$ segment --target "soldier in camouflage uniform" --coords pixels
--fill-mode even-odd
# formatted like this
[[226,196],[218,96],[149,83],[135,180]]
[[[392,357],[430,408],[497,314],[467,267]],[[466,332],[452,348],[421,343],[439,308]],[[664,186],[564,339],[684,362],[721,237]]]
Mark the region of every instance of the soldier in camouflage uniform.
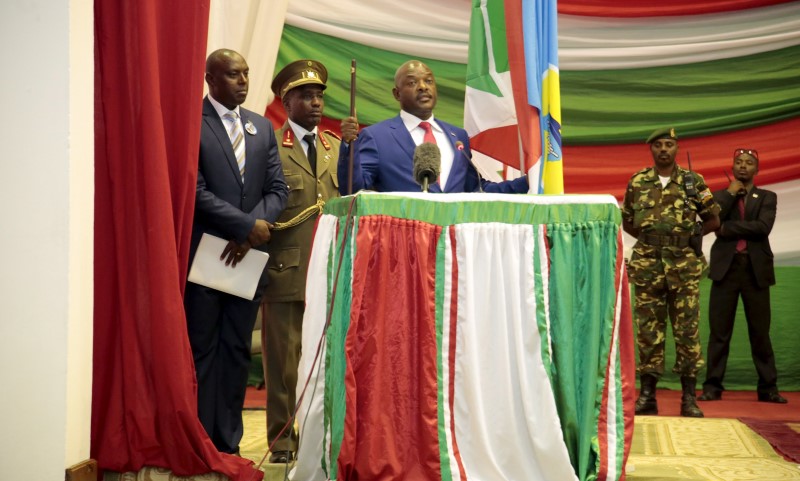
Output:
[[[699,247],[703,236],[719,227],[719,209],[701,175],[677,166],[675,159],[679,146],[674,129],[658,129],[647,140],[655,165],[633,175],[628,184],[622,207],[623,229],[637,239],[628,266],[629,278],[635,287],[634,318],[638,328],[637,338],[640,361],[638,368],[641,385],[640,395],[636,403],[636,415],[657,414],[656,383],[664,371],[664,353],[667,315],[670,318],[676,350],[676,359],[673,371],[681,376],[682,389],[681,416],[703,417],[702,411],[697,407],[695,388],[697,371],[703,364],[698,330],[699,318],[699,283],[707,264]],[[703,220],[702,227],[698,224],[698,217]]]

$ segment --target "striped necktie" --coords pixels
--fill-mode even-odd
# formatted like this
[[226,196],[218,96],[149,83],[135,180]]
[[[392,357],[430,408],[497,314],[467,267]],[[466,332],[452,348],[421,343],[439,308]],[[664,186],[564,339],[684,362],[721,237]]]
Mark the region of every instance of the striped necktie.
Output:
[[231,125],[230,129],[228,131],[239,169],[239,171],[243,182],[244,181],[245,167],[245,143],[243,133],[238,118],[238,114],[234,111],[230,111],[222,117],[230,121]]

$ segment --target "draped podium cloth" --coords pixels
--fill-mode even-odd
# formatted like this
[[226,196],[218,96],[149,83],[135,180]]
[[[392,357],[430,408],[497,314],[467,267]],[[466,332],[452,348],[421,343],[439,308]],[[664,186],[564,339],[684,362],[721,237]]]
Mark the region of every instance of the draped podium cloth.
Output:
[[[334,480],[367,479],[558,481],[620,479],[629,449],[633,425],[634,363],[629,294],[623,260],[619,210],[612,196],[536,196],[493,194],[362,194],[329,201],[317,224],[308,277],[298,393],[308,384],[297,418],[301,428],[298,462],[291,475],[294,480]],[[330,326],[325,330],[327,312],[331,312]]]

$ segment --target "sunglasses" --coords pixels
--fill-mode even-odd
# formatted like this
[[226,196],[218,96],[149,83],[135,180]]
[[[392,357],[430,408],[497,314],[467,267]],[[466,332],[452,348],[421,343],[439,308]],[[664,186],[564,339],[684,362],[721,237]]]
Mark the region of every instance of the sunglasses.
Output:
[[735,158],[742,154],[746,154],[751,156],[757,160],[758,160],[758,153],[757,151],[753,149],[749,149],[737,148],[734,152],[734,158]]

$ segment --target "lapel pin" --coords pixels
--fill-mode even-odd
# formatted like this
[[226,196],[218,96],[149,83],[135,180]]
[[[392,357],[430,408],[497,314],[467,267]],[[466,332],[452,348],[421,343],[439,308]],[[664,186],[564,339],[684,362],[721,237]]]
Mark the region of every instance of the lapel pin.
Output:
[[257,130],[253,123],[249,120],[248,120],[245,125],[245,130],[251,135],[255,135],[257,132]]
[[757,193],[753,193],[752,196],[754,198],[758,198],[758,194]]

